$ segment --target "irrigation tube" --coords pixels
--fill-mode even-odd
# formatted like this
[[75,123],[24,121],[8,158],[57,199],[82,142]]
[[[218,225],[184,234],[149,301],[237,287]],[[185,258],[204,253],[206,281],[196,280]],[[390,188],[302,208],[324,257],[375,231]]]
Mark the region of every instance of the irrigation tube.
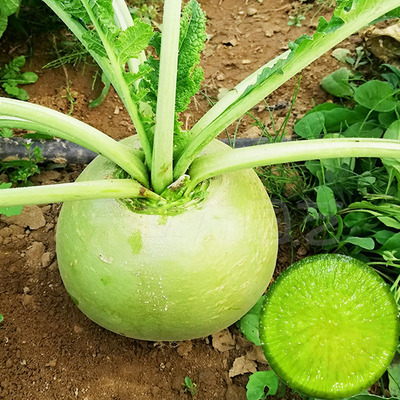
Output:
[[[97,155],[97,154],[80,146],[65,140],[59,139],[46,140],[30,139],[25,139],[17,137],[0,138],[0,161],[3,162],[7,161],[28,159],[28,153],[27,146],[30,146],[31,152],[35,147],[39,147],[46,162],[61,164],[89,164]],[[235,141],[231,140],[231,144],[236,148],[252,146],[259,144],[265,144],[271,141],[265,137],[259,138],[242,138]],[[229,144],[227,139],[223,139],[222,141]]]

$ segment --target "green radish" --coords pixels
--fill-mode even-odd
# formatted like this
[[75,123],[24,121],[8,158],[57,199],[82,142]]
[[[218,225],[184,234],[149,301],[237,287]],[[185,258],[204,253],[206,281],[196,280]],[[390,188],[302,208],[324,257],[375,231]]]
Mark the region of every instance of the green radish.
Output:
[[[43,0],[66,24],[73,33],[86,47],[120,97],[134,124],[137,135],[122,143],[78,120],[38,105],[0,98],[0,127],[29,129],[72,141],[101,155],[84,172],[76,183],[70,184],[0,190],[0,212],[11,212],[16,206],[64,201],[57,232],[57,254],[60,271],[66,287],[82,311],[99,324],[121,334],[149,340],[180,340],[209,335],[237,320],[253,306],[268,284],[274,268],[277,249],[277,226],[271,204],[259,180],[250,169],[262,165],[338,157],[375,157],[400,158],[400,140],[354,138],[300,141],[231,150],[214,140],[219,134],[247,111],[335,45],[378,18],[384,19],[400,15],[399,0],[344,0],[339,3],[331,22],[321,18],[313,37],[303,36],[289,44],[289,50],[267,63],[241,82],[213,107],[188,131],[183,130],[178,114],[185,111],[192,97],[199,89],[203,74],[198,64],[206,36],[205,32],[206,18],[198,3],[190,0],[181,12],[181,0],[164,0],[162,34],[138,19],[133,20],[124,0]],[[154,49],[145,52],[149,44]]]
[[288,386],[302,394],[316,398],[336,399],[348,397],[359,393],[376,382],[388,367],[397,349],[400,331],[397,305],[389,287],[379,275],[365,263],[347,256],[330,254],[309,257],[294,264],[282,273],[273,284],[267,293],[260,316],[260,337],[265,355],[272,369]]
[[[166,209],[161,205],[142,210],[137,206],[113,199],[65,203],[60,214],[57,232],[57,255],[62,279],[73,300],[86,315],[100,325],[120,334],[145,340],[180,340],[206,336],[234,323],[256,303],[270,281],[275,265],[278,241],[275,215],[270,201],[261,182],[252,170],[242,170],[211,180],[204,197]],[[104,157],[98,157],[83,172],[78,181],[102,179],[117,174],[118,168]],[[223,149],[230,151],[228,146],[216,141],[207,146],[207,153]],[[136,147],[141,144],[134,135],[123,142]],[[114,223],[110,230],[110,219]]]

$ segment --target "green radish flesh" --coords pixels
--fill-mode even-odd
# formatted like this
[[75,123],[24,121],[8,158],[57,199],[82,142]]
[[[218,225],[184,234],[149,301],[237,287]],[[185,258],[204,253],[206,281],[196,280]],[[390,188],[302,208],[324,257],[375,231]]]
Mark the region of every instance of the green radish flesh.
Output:
[[271,367],[280,378],[291,388],[307,396],[318,398],[342,398],[357,394],[377,381],[387,368],[391,361],[397,348],[400,329],[397,305],[389,287],[374,270],[362,262],[346,256],[326,254],[307,258],[294,264],[279,276],[267,293],[260,317],[260,336],[264,352]]

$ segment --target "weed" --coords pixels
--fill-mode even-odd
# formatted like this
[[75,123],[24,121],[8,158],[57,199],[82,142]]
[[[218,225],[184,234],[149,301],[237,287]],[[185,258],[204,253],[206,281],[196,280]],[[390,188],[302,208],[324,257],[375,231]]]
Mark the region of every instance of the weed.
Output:
[[4,173],[8,175],[10,182],[19,185],[25,185],[29,184],[29,178],[36,174],[40,173],[39,165],[38,164],[44,161],[40,148],[38,147],[31,148],[32,143],[26,144],[27,152],[27,160],[16,160],[4,162],[0,162],[0,174]]
[[197,385],[194,383],[192,381],[190,377],[185,377],[184,383],[185,391],[186,391],[191,394],[190,395],[194,396],[196,394],[197,390]]
[[2,69],[0,66],[0,83],[5,92],[12,97],[22,100],[28,100],[29,98],[28,94],[25,90],[20,88],[19,85],[29,84],[37,82],[38,77],[35,73],[31,72],[21,72],[21,68],[24,67],[26,60],[24,56],[20,56],[15,58],[9,63],[4,65]]

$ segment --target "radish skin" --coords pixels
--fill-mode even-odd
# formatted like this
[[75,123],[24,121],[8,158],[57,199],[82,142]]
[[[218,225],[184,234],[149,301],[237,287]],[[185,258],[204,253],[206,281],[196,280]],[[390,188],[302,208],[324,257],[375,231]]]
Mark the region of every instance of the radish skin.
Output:
[[[119,334],[145,340],[185,340],[209,335],[234,323],[254,305],[269,284],[275,266],[277,250],[277,227],[274,211],[263,186],[253,170],[244,170],[223,175],[211,181],[204,200],[175,215],[151,215],[134,213],[125,204],[112,199],[65,203],[61,211],[57,233],[57,253],[61,275],[66,288],[77,305],[87,316],[100,325]],[[116,165],[102,157],[97,157],[79,177],[78,181],[102,179],[113,172]],[[206,149],[206,153],[231,148],[215,140]],[[138,147],[139,143],[135,135],[123,142]]]

